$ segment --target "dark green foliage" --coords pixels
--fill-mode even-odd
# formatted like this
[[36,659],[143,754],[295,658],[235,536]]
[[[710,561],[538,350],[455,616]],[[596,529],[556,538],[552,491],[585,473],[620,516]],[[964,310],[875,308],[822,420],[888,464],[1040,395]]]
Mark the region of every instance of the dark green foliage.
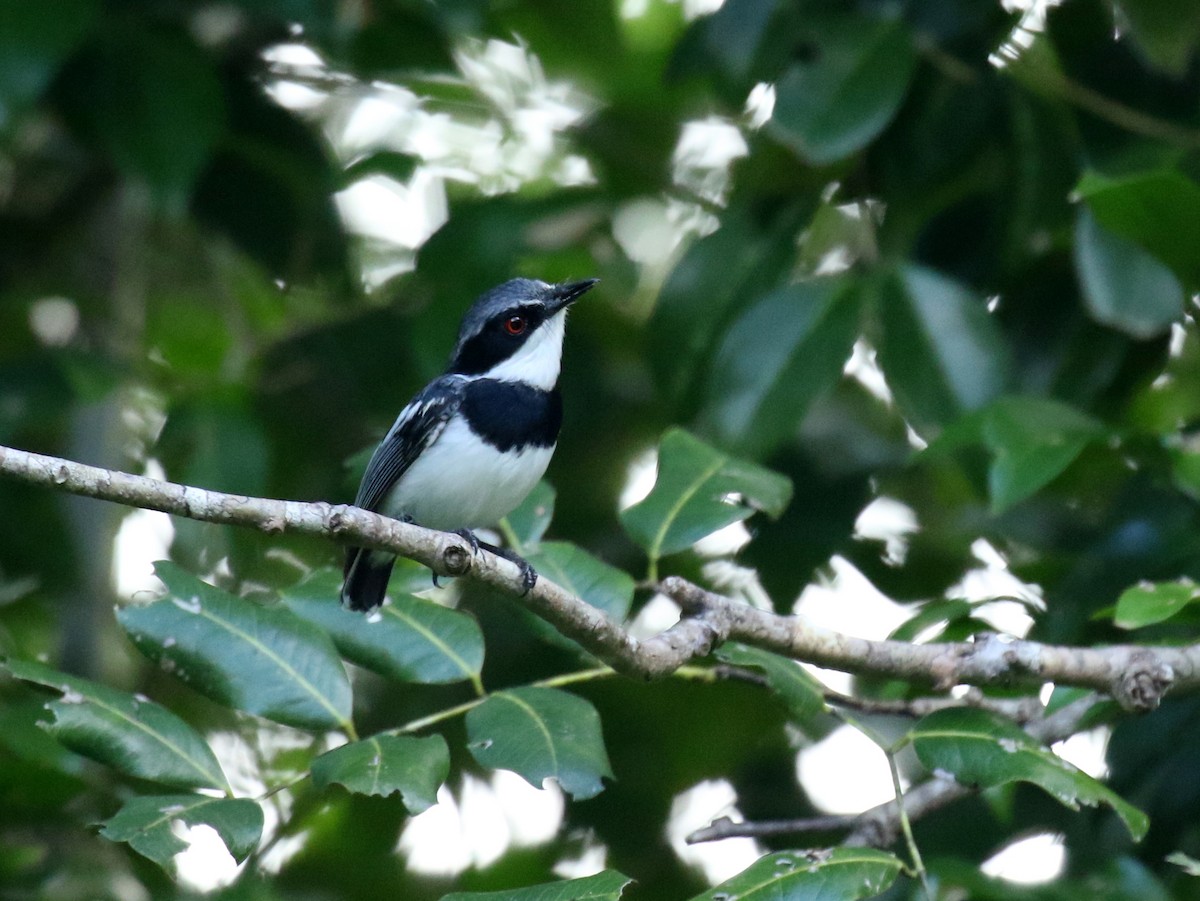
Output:
[[[478,292],[513,276],[603,279],[572,312],[562,381],[567,418],[548,480],[501,528],[544,575],[626,624],[651,600],[643,575],[680,574],[789,611],[838,556],[909,610],[895,640],[963,639],[994,628],[962,584],[984,548],[1044,595],[1030,637],[1081,646],[1197,640],[1200,562],[1200,349],[1194,293],[1200,288],[1200,13],[1168,0],[1065,0],[1037,20],[979,0],[730,0],[705,16],[669,0],[371,0],[238,0],[210,5],[157,0],[11,0],[0,7],[0,442],[235,493],[346,503],[370,448],[414,390],[444,367],[460,314]],[[0,896],[73,897],[188,896],[171,863],[188,835],[207,825],[246,867],[228,897],[440,898],[450,892],[495,891],[497,900],[923,896],[907,848],[799,856],[794,835],[770,840],[752,868],[715,888],[670,847],[666,827],[675,798],[705,780],[728,780],[747,820],[817,814],[795,775],[796,744],[817,740],[835,724],[808,672],[783,657],[733,643],[656,685],[623,680],[514,602],[463,584],[432,593],[426,569],[399,562],[389,603],[372,622],[336,606],[341,548],[175,519],[161,600],[113,591],[114,537],[126,510],[0,482]],[[1197,898],[1196,879],[1166,856],[1200,857],[1200,718],[1194,698],[1170,698],[1140,719],[1100,706],[1095,721],[1115,723],[1103,782],[1067,766],[1011,723],[975,709],[877,726],[920,759],[898,758],[906,779],[942,769],[989,791],[913,824],[935,892],[942,898]],[[558,834],[447,878],[414,872],[396,844],[413,817],[447,791],[461,800],[497,766],[569,794]],[[1062,834],[1068,868],[1046,887],[1023,887],[982,875],[978,865],[1010,841],[1038,829]],[[380,231],[408,214],[383,205],[388,192],[448,213],[396,241],[357,233],[338,202],[374,185]],[[906,504],[917,526],[895,546],[863,530],[860,513],[880,497]],[[555,865],[602,845],[605,873],[558,881]],[[659,467],[650,493],[618,509],[635,462],[648,486],[651,449]],[[695,550],[695,542],[738,522],[744,547]],[[912,685],[859,680],[860,694],[908,698]],[[259,855],[291,844],[273,876]],[[723,124],[687,144],[688,126]]]

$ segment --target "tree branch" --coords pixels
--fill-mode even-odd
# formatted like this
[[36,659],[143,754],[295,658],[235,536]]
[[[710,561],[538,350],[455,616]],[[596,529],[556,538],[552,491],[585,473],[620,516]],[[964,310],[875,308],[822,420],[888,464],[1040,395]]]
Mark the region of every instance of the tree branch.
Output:
[[250,527],[268,534],[303,534],[395,553],[416,560],[443,576],[465,576],[519,599],[533,612],[623,674],[645,678],[665,676],[694,658],[707,656],[717,643],[733,639],[803,661],[850,672],[927,682],[944,691],[957,684],[1042,683],[1047,681],[1110,692],[1127,710],[1152,710],[1168,688],[1194,690],[1200,683],[1200,645],[1177,647],[1114,646],[1103,648],[1062,647],[990,635],[968,642],[915,645],[897,641],[867,641],[816,626],[799,617],[786,617],[753,608],[671,576],[660,587],[684,610],[680,621],[658,635],[640,642],[593,607],[543,576],[523,598],[521,575],[515,564],[484,551],[474,556],[460,537],[397,521],[348,505],[274,500],[227,494],[94,467],[58,458],[0,446],[0,472],[21,480],[77,494],[209,522]]
[[[888,847],[898,839],[901,827],[900,808],[894,799],[859,814],[820,816],[796,819],[734,822],[730,817],[721,817],[686,837],[686,842],[693,844],[735,837],[762,837],[820,832],[847,832],[842,845]],[[957,800],[979,792],[979,787],[960,784],[948,775],[934,775],[904,792],[904,809],[910,821],[918,819]],[[1100,697],[1089,693],[1051,714],[1032,721],[1024,727],[1032,737],[1047,745],[1063,740],[1077,732],[1085,716]]]
[[813,624],[798,616],[787,617],[745,605],[705,590],[678,577],[669,577],[662,582],[662,591],[677,602],[687,616],[704,619],[714,631],[714,641],[736,640],[807,662],[844,671],[931,682],[940,691],[961,684],[1053,683],[1094,689],[1112,694],[1125,710],[1154,710],[1169,687],[1194,690],[1200,683],[1200,645],[1172,646],[1117,645],[1098,648],[1058,646],[993,634],[982,635],[969,642],[917,644],[890,640],[876,641],[852,637]]

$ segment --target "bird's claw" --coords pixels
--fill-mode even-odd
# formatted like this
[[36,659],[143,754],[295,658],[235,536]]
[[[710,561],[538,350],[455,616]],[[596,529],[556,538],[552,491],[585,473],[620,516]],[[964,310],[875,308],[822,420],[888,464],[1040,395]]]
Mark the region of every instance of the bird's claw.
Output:
[[[527,595],[536,584],[538,577],[536,569],[526,560],[514,551],[480,541],[470,529],[460,529],[453,532],[465,541],[471,548],[473,555],[477,555],[482,549],[488,551],[515,564],[520,571],[522,583],[521,597]],[[434,587],[441,588],[438,579],[438,574],[434,571],[432,578]]]
[[525,597],[537,582],[538,574],[534,567],[522,558],[518,557],[513,561],[519,567],[521,572],[523,589],[520,596]]
[[471,549],[473,556],[479,553],[482,544],[474,533],[468,529],[460,529],[453,532],[467,542]]

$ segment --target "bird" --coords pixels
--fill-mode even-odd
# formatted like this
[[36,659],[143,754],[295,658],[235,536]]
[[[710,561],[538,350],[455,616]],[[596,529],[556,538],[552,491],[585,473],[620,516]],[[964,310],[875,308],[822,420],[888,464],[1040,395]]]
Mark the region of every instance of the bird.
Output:
[[[405,406],[369,460],[356,496],[355,506],[432,529],[456,532],[477,552],[481,547],[513,561],[520,567],[525,594],[536,584],[537,574],[531,565],[513,552],[480,541],[472,530],[493,525],[517,507],[541,479],[555,450],[562,420],[562,399],[558,386],[567,308],[598,282],[596,278],[554,284],[518,277],[489,290],[476,299],[464,315],[448,367]],[[346,553],[341,602],[351,610],[370,611],[382,605],[396,556],[380,551],[351,546]]]

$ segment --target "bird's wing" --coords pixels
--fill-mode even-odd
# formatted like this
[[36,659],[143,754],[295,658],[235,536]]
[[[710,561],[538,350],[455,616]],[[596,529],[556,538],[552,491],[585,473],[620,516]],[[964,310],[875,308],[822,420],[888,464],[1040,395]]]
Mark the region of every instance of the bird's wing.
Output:
[[370,459],[358,491],[354,506],[375,511],[389,491],[423,451],[436,441],[450,419],[458,410],[462,402],[465,379],[458,376],[443,376],[432,382],[402,409],[397,419]]

